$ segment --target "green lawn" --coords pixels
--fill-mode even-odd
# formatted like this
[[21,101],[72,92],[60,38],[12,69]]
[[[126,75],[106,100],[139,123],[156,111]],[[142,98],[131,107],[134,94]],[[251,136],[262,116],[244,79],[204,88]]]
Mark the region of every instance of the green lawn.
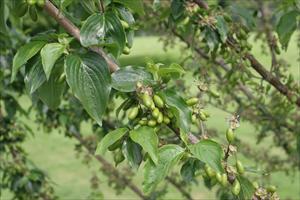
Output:
[[[89,179],[93,173],[100,174],[101,184],[101,189],[106,199],[134,199],[137,197],[129,190],[125,190],[121,196],[114,195],[114,191],[106,185],[107,180],[99,171],[99,165],[94,160],[91,164],[89,168],[80,161],[76,156],[74,149],[75,141],[65,137],[56,130],[49,134],[44,133],[42,130],[37,130],[37,126],[34,122],[24,119],[32,126],[35,131],[35,137],[29,137],[24,146],[28,153],[31,160],[44,170],[48,172],[49,177],[55,182],[55,190],[61,199],[86,199],[90,192],[89,185]],[[180,60],[181,55],[178,47],[167,52],[163,51],[163,46],[156,37],[143,37],[136,39],[133,47],[132,52],[129,56],[123,56],[121,60],[121,65],[128,65],[132,64],[139,65],[143,65],[147,57],[159,62],[168,63]],[[282,173],[277,173],[272,176],[272,181],[278,186],[280,195],[284,199],[289,196],[292,199],[300,199],[299,182],[300,178],[299,173],[288,176]],[[216,128],[219,132],[225,132],[227,125],[226,118],[228,114],[214,108],[209,107],[208,110],[214,116],[207,122],[207,126]],[[250,124],[242,122],[241,126],[238,130],[238,135],[244,142],[248,142],[254,146],[255,144],[255,133],[254,129]],[[299,78],[298,67],[296,60],[296,56],[299,51],[296,46],[295,37],[290,44],[289,50],[285,55],[290,63],[293,67],[291,71],[295,76]],[[195,190],[193,195],[199,199],[214,199],[214,194],[206,189],[201,183]],[[260,45],[255,43],[254,48],[254,52],[264,64],[269,64],[266,56],[262,56],[260,52]],[[174,189],[170,187],[171,191],[166,199],[177,199],[181,197]],[[142,175],[140,170],[134,180],[140,186],[142,181]],[[21,103],[24,107],[28,106],[31,101],[27,98],[22,98]],[[88,131],[88,126],[84,126],[82,130]],[[10,195],[4,195],[1,199],[5,199]],[[280,149],[276,153],[282,154]],[[247,160],[250,165],[254,165]],[[264,146],[260,145],[257,148]]]

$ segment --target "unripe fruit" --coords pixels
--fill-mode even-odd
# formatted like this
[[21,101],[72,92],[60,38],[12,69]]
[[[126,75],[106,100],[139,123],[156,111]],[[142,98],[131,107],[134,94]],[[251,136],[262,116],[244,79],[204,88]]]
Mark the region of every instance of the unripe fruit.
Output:
[[153,107],[153,103],[154,105],[152,98],[147,94],[143,94],[142,96],[142,100],[144,105],[149,108]]
[[233,130],[230,128],[229,128],[226,133],[226,137],[228,142],[231,143],[233,142],[235,138]]
[[163,117],[163,121],[165,124],[169,124],[170,123],[170,119],[166,116]]
[[28,0],[26,1],[28,5],[34,5],[36,2],[36,0]]
[[135,107],[131,109],[128,115],[128,118],[131,120],[135,119],[138,114],[139,110],[139,108],[137,107]]
[[206,121],[207,119],[206,115],[201,111],[199,114],[199,116],[202,121]]
[[244,169],[243,164],[239,161],[237,161],[236,164],[236,166],[238,173],[243,174],[245,170]]
[[129,48],[125,46],[122,53],[126,55],[130,54],[130,49]]
[[192,117],[192,123],[197,123],[197,118],[195,114],[193,114]]
[[205,171],[207,175],[211,178],[215,176],[215,173],[213,169],[207,165],[205,165]]
[[155,124],[157,124],[155,120],[149,120],[148,122],[148,126],[153,127],[157,125]]
[[152,111],[152,115],[156,120],[159,116],[160,112],[158,108],[156,108]]
[[128,29],[129,28],[129,24],[125,21],[124,20],[120,20],[122,25],[124,29]]
[[222,175],[220,173],[216,173],[216,178],[219,183],[223,182],[222,181]]
[[37,0],[37,2],[38,6],[43,7],[45,4],[45,0]]
[[164,107],[164,103],[162,99],[157,95],[154,95],[153,99],[156,106],[160,108],[163,108]]
[[198,98],[194,97],[189,99],[186,101],[186,102],[188,106],[192,106],[198,103]]
[[268,192],[272,193],[276,192],[277,188],[275,187],[277,186],[271,185],[266,188]]
[[142,125],[142,126],[147,124],[147,121],[142,119],[142,120],[139,121],[139,124]]
[[173,113],[169,110],[168,109],[167,114],[169,118],[173,118],[174,117]]
[[223,187],[227,186],[228,182],[227,178],[227,174],[225,173],[223,174],[222,175],[222,179],[221,184]]
[[240,188],[241,189],[239,181],[236,179],[233,184],[232,190],[231,190],[233,194],[237,196],[240,192]]
[[163,115],[160,111],[158,118],[157,117],[157,121],[159,124],[163,122]]
[[256,189],[260,188],[259,187],[259,186],[258,182],[254,181],[255,182],[252,182],[253,187]]

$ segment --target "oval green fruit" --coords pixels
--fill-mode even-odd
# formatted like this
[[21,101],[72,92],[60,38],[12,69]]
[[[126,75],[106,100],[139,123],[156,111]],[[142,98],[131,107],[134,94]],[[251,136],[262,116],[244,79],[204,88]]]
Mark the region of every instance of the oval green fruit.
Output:
[[157,125],[155,124],[157,124],[155,120],[149,120],[148,122],[148,126],[153,127]]
[[122,25],[124,29],[128,29],[129,28],[129,24],[125,21],[124,20],[120,20]]
[[241,189],[239,181],[236,179],[233,184],[232,191],[233,194],[237,196],[240,192],[240,188]]
[[268,192],[272,193],[276,192],[277,188],[275,187],[277,186],[271,185],[266,188]]
[[222,176],[219,172],[217,173],[216,174],[216,178],[219,183],[223,182],[222,181]]
[[194,97],[189,99],[186,101],[186,102],[188,106],[192,106],[198,103],[198,98]]
[[230,128],[229,128],[226,133],[226,138],[229,143],[232,143],[233,142],[235,138],[233,130]]
[[205,171],[207,175],[211,178],[215,176],[215,173],[213,169],[207,165],[205,165]]
[[195,114],[193,114],[192,117],[192,123],[197,123],[197,118]]
[[130,49],[129,48],[125,46],[122,53],[126,55],[130,54]]
[[43,7],[45,4],[45,0],[37,0],[37,2],[38,6]]
[[26,1],[28,5],[34,5],[36,2],[36,0],[28,0]]
[[166,116],[163,117],[163,121],[165,124],[169,124],[170,123],[170,119]]
[[222,173],[222,179],[221,184],[223,187],[227,186],[228,182],[227,175],[225,172],[223,175]]
[[237,159],[236,166],[237,170],[239,174],[243,174],[245,172],[243,164],[238,160]]
[[199,116],[202,121],[207,121],[207,118],[205,114],[201,111],[200,110]]
[[164,102],[163,101],[158,95],[154,95],[153,100],[156,106],[160,108],[163,108],[164,106]]
[[254,181],[255,182],[252,182],[253,187],[256,189],[260,188],[259,187],[259,186],[258,182]]
[[158,115],[157,121],[159,124],[163,122],[163,115],[160,111],[159,113],[159,117]]
[[147,121],[142,119],[142,121],[141,119],[138,123],[141,125],[142,125],[142,126],[147,124]]
[[152,98],[147,94],[143,94],[142,96],[142,100],[144,105],[149,108],[153,107],[153,103],[154,105]]
[[154,110],[152,111],[152,115],[156,120],[159,116],[160,112],[158,108],[154,108]]
[[131,120],[135,119],[138,114],[139,110],[139,108],[137,107],[135,107],[131,109],[128,115],[128,118]]

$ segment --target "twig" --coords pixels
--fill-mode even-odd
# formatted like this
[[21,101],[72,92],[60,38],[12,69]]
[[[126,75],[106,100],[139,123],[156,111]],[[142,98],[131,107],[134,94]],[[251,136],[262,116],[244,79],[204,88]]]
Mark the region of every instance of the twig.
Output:
[[99,9],[103,14],[105,11],[103,1],[104,0],[98,0],[99,8]]
[[134,193],[138,195],[141,199],[145,200],[149,199],[139,190],[139,188],[128,179],[127,179],[125,174],[123,174],[116,169],[115,167],[105,160],[102,156],[98,155],[95,155],[94,152],[84,140],[80,134],[74,134],[74,138],[78,140],[81,145],[87,150],[90,155],[91,155],[98,161],[107,169],[110,171],[111,175],[119,179],[120,179],[125,182],[127,187],[128,186]]
[[166,180],[167,180],[175,186],[175,188],[179,190],[184,197],[186,197],[186,199],[190,200],[194,200],[193,199],[190,194],[190,193],[183,189],[181,185],[174,179],[170,177],[167,177]]
[[203,0],[194,0],[194,4],[195,3],[200,7],[206,10],[210,9],[209,8],[208,4]]

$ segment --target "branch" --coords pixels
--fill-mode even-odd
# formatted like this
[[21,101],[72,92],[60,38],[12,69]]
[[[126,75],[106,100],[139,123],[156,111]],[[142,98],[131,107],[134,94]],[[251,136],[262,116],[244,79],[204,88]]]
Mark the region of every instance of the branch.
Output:
[[195,3],[200,7],[206,10],[210,9],[209,8],[208,4],[203,0],[194,0],[194,4]]
[[184,197],[186,197],[186,199],[190,200],[194,200],[193,199],[190,194],[190,193],[183,189],[180,183],[176,182],[176,180],[170,177],[167,177],[166,180],[167,180],[174,185],[176,189],[177,189],[181,192]]
[[127,187],[128,187],[136,194],[144,200],[145,200],[149,199],[145,196],[143,194],[136,185],[132,183],[129,179],[127,179],[125,174],[123,174],[116,169],[115,167],[105,160],[102,156],[98,155],[95,155],[94,152],[84,140],[80,134],[74,134],[75,139],[77,139],[82,146],[87,150],[90,155],[91,155],[105,167],[105,168],[110,170],[112,176],[113,176],[125,182]]
[[[66,31],[80,42],[80,30],[55,7],[49,0],[46,0],[44,8],[46,12],[58,22]],[[111,72],[112,72],[116,71],[119,67],[118,66],[104,51],[104,50],[98,47],[90,47],[89,49],[97,53],[103,57],[106,61],[108,65]]]

